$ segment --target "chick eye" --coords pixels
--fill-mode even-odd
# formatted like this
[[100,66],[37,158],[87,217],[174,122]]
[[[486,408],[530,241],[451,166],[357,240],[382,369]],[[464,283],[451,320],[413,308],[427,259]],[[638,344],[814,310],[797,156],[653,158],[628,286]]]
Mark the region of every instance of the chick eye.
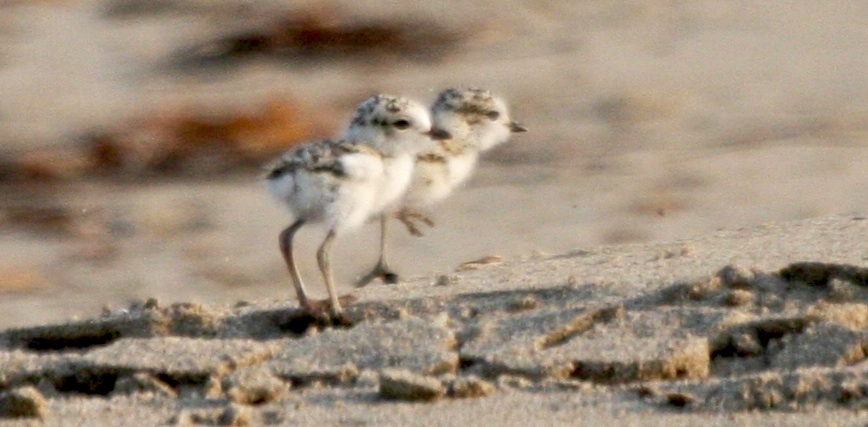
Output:
[[393,125],[396,129],[402,130],[407,129],[410,125],[409,121],[402,119],[394,122]]
[[485,113],[486,117],[490,119],[491,120],[496,120],[500,117],[500,113],[496,111],[489,111]]

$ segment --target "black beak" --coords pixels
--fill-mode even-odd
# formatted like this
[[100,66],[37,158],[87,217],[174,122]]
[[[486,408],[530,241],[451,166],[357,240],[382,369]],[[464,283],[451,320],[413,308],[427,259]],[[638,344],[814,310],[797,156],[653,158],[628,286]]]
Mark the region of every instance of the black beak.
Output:
[[451,139],[452,135],[447,131],[442,129],[437,128],[433,128],[425,134],[434,140],[442,140]]
[[509,128],[511,132],[516,133],[526,132],[528,130],[513,120],[509,125]]

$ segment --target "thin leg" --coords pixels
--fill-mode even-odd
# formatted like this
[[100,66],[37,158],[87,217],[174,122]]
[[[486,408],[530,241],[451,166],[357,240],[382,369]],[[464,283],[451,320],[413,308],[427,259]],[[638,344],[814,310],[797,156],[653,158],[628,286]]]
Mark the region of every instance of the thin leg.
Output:
[[380,223],[381,227],[380,240],[380,256],[376,267],[382,275],[393,274],[389,268],[387,259],[388,221],[388,217],[385,213],[380,215]]
[[365,286],[375,279],[378,278],[382,279],[384,283],[391,284],[397,284],[400,277],[389,268],[387,258],[388,222],[389,215],[384,213],[380,215],[380,255],[377,265],[367,274],[360,279],[356,284],[357,288]]
[[317,260],[327,288],[331,304],[332,313],[336,319],[342,318],[342,307],[334,286],[332,273],[330,263],[330,249],[335,236],[335,231],[330,229],[317,253]]
[[399,276],[388,265],[387,247],[388,237],[388,220],[390,215],[383,213],[380,217],[381,222],[380,255],[377,266],[374,268],[378,272],[378,276],[387,284],[397,284],[399,281]]
[[314,307],[307,296],[304,285],[297,268],[294,260],[292,248],[292,241],[295,233],[305,224],[305,220],[299,219],[281,232],[279,239],[280,248],[287,266],[296,291],[298,300],[301,307],[309,311]]

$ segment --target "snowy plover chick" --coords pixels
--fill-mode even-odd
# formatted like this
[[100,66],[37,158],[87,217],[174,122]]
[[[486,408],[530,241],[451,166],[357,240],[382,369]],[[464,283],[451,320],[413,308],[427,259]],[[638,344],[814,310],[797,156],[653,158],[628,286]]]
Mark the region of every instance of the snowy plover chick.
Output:
[[[507,141],[512,133],[523,132],[527,130],[511,119],[505,101],[486,90],[474,88],[453,88],[441,92],[431,108],[434,129],[451,134],[451,138],[439,141],[434,147],[417,155],[416,163],[409,187],[401,201],[401,207],[395,216],[404,223],[412,234],[422,236],[414,222],[421,219],[431,227],[434,223],[418,210],[434,204],[448,197],[456,187],[467,181],[474,169],[480,153]],[[381,234],[381,255],[375,268],[358,282],[357,286],[363,286],[378,277],[387,283],[396,283],[397,275],[389,269],[386,257],[386,234],[384,230]]]
[[[383,254],[386,249],[384,244],[388,237],[388,217],[395,214],[401,206],[401,200],[411,181],[416,158],[419,154],[434,147],[436,141],[450,139],[451,135],[447,132],[432,126],[428,110],[420,104],[406,99],[380,95],[367,99],[360,107],[346,132],[346,138],[351,141],[355,141],[372,146],[383,154],[384,172],[384,181],[374,203],[374,212],[379,212],[380,233],[380,258],[378,265],[385,275],[389,275]],[[426,139],[422,141],[413,141],[406,137],[404,143],[396,143],[392,141],[396,132],[405,132],[414,125],[420,126],[415,135],[424,129],[429,130],[423,133]],[[415,123],[406,119],[394,119],[395,111],[404,111],[417,117]],[[387,147],[383,147],[383,141],[388,142]],[[396,281],[396,277],[391,278]]]
[[[376,95],[363,102],[359,107],[347,133],[352,139],[336,141],[328,140],[309,143],[289,151],[268,170],[267,184],[270,191],[277,200],[286,204],[295,221],[280,234],[280,247],[288,268],[301,307],[314,314],[322,313],[321,302],[314,302],[308,297],[293,256],[292,241],[296,232],[306,223],[322,223],[328,231],[317,253],[318,265],[327,288],[332,315],[338,320],[342,320],[342,307],[334,286],[330,262],[330,247],[335,237],[342,232],[357,227],[370,217],[378,214],[402,195],[409,183],[414,157],[417,153],[433,145],[431,138],[431,121],[428,111],[418,103],[401,98],[384,95]],[[396,171],[393,163],[404,157],[409,159],[410,171]],[[396,180],[405,182],[396,184]]]

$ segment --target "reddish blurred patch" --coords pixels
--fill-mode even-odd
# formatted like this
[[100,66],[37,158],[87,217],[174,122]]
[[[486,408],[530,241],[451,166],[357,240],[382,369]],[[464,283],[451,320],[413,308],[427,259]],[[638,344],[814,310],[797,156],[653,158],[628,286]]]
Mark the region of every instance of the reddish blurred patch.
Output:
[[48,286],[49,282],[44,274],[39,268],[34,266],[30,268],[4,266],[0,266],[0,294],[32,292]]
[[89,135],[79,145],[43,148],[10,156],[0,160],[0,181],[25,182],[63,181],[92,177],[136,177],[166,175],[206,175],[231,171],[242,167],[261,166],[263,162],[296,144],[323,134],[332,127],[327,113],[314,115],[298,105],[281,100],[271,100],[254,112],[232,112],[220,114],[210,114],[178,108],[140,116],[127,121],[111,130]]
[[323,118],[305,116],[297,105],[274,100],[265,104],[259,111],[252,113],[233,113],[222,115],[197,114],[182,110],[166,111],[134,121],[120,132],[100,134],[90,138],[89,147],[96,175],[110,175],[118,173],[174,173],[193,174],[223,172],[242,166],[259,165],[262,161],[283,151],[301,141],[313,138],[325,127]]

